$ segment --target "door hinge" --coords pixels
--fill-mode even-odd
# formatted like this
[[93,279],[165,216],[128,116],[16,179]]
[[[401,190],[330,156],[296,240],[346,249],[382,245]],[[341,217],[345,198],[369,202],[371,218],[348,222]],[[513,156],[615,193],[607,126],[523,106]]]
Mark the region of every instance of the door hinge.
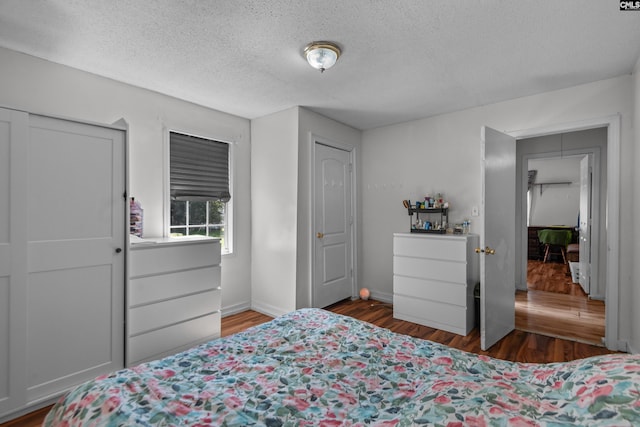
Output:
[[127,197],[127,193],[126,190],[123,194],[123,197],[126,201]]

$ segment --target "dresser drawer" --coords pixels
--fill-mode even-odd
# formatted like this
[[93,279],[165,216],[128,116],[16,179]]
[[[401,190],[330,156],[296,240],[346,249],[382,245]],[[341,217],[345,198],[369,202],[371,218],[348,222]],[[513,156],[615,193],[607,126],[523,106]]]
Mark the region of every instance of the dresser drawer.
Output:
[[394,299],[396,295],[427,300],[465,307],[466,307],[468,295],[471,287],[465,284],[461,284],[409,277],[394,275],[393,279]]
[[393,256],[393,270],[395,275],[429,279],[463,284],[467,284],[467,274],[466,263],[462,262],[455,262],[429,259],[427,260],[420,258],[400,256]]
[[399,319],[408,321],[462,335],[467,335],[473,327],[473,307],[468,308],[420,299],[399,295],[394,295],[394,310],[393,317]]
[[130,338],[128,342],[127,357],[129,367],[144,360],[154,359],[159,358],[207,341],[216,338],[220,336],[221,316],[219,312],[206,316],[191,320]]
[[210,267],[164,274],[156,276],[147,276],[131,279],[129,286],[129,297],[128,306],[130,307],[168,299],[219,288],[220,284],[221,270],[219,265],[214,267]]
[[152,304],[140,306],[129,310],[129,335],[134,336],[141,333],[168,326],[194,318],[220,311],[221,297],[221,293],[218,289],[179,298],[176,298]]
[[197,242],[193,242],[182,244],[161,244],[149,246],[135,247],[131,250],[130,277],[134,278],[147,275],[153,275],[196,268],[219,265],[221,260],[220,243],[217,241]]
[[465,238],[447,237],[433,237],[427,238],[420,236],[407,236],[399,237],[395,236],[394,241],[393,256],[406,256],[455,261],[466,261],[467,242]]

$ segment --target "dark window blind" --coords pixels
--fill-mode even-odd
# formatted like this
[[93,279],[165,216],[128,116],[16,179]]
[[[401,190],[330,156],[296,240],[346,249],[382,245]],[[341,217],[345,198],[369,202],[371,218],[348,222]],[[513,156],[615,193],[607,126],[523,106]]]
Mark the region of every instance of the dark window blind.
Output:
[[225,202],[229,201],[231,197],[229,190],[229,145],[226,143],[178,133],[170,132],[170,195],[172,200],[204,201],[209,200],[221,200]]

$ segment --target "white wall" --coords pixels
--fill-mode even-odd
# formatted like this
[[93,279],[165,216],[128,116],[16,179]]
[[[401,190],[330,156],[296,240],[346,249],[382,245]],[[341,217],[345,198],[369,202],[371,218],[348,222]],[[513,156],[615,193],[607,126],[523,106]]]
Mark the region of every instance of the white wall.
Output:
[[[235,178],[233,200],[238,207],[247,206],[250,201],[250,124],[248,120],[67,67],[5,49],[0,48],[0,105],[37,113],[108,124],[123,118],[129,125],[130,194],[140,200],[144,209],[144,235],[149,236],[163,235],[163,211],[165,174],[163,148],[166,127],[172,128],[235,143],[235,162],[233,166]],[[235,212],[235,254],[222,257],[223,309],[227,313],[250,305],[250,272],[247,266],[250,262],[250,236],[248,227],[241,226],[251,221],[248,209],[237,208]]]
[[311,247],[315,235],[311,222],[312,193],[311,186],[311,152],[313,145],[311,135],[360,150],[361,132],[352,128],[300,107],[294,107],[289,109],[260,118],[252,120],[252,167],[251,172],[252,194],[252,305],[255,310],[274,316],[311,305],[311,290],[312,270]]
[[[363,182],[363,286],[368,286],[375,297],[392,300],[392,233],[407,232],[409,225],[408,216],[400,201],[404,199],[412,199],[442,191],[451,204],[451,221],[455,222],[465,218],[472,219],[471,232],[483,234],[482,217],[471,217],[471,207],[481,205],[480,129],[483,124],[505,132],[543,127],[621,114],[621,183],[620,230],[631,230],[633,226],[632,204],[633,144],[632,117],[633,105],[631,76],[622,76],[585,85],[549,92],[392,126],[365,131],[362,144]],[[631,233],[621,232],[620,248],[619,339],[628,340],[631,334],[632,250],[636,238]]]
[[251,266],[246,265],[252,272],[252,308],[273,317],[295,310],[296,287],[298,160],[298,107],[289,109],[260,118],[251,121],[252,140],[251,157],[251,180],[252,196],[250,209],[251,213],[251,232],[252,261]]
[[580,157],[564,157],[566,158],[532,159],[528,161],[528,170],[537,170],[536,182],[540,183],[551,182],[566,182],[571,184],[566,184],[542,186],[534,186],[531,193],[530,225],[558,225],[577,226],[577,219],[580,203]]

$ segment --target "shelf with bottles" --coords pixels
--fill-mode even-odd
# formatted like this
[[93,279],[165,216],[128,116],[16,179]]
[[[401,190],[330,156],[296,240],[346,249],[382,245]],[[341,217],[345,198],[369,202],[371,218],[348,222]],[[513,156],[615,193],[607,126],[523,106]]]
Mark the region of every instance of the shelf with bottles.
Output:
[[[414,233],[446,234],[448,219],[448,208],[423,208],[421,207],[417,208],[411,206],[407,208],[410,219],[410,231]],[[439,215],[439,220],[431,221],[435,215]],[[416,217],[415,222],[413,219],[414,213]],[[421,214],[425,219],[421,218]]]

